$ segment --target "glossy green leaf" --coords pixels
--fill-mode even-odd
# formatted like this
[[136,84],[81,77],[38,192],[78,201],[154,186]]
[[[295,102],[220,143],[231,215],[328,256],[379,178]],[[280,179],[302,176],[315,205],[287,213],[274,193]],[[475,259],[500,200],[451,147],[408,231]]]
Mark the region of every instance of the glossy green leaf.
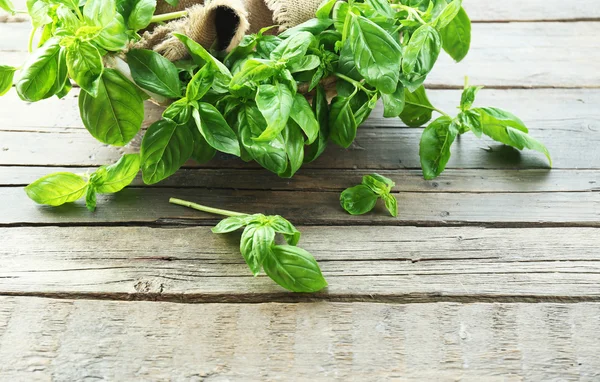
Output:
[[433,26],[438,29],[442,29],[449,25],[454,19],[462,8],[462,0],[453,0],[446,6],[433,22]]
[[466,57],[469,51],[471,42],[471,22],[465,10],[461,8],[457,15],[445,28],[441,29],[440,33],[443,43],[443,48],[455,61],[459,62]]
[[320,19],[329,19],[333,9],[335,5],[338,0],[325,0],[327,1],[323,1],[317,10],[315,14],[316,17]]
[[481,114],[482,125],[488,125],[509,126],[527,133],[528,130],[523,121],[521,121],[518,117],[507,111],[497,108],[490,107],[486,107],[482,108],[471,109]]
[[237,216],[229,217],[220,221],[216,226],[212,228],[212,232],[216,234],[221,234],[230,233],[238,230],[246,226],[251,220],[251,215],[245,215],[243,216]]
[[320,66],[321,62],[319,57],[315,55],[306,55],[289,66],[288,68],[291,73],[295,73],[313,70]]
[[481,119],[481,115],[477,111],[471,110],[467,110],[460,113],[457,118],[460,127],[459,132],[461,135],[467,131],[472,131],[477,137],[481,137],[483,133]]
[[248,59],[245,63],[240,71],[234,75],[231,81],[230,88],[235,90],[247,85],[248,82],[260,82],[271,78],[276,75],[279,71],[273,64],[272,61],[260,59]]
[[14,14],[15,10],[14,6],[11,0],[0,0],[0,8],[12,14]]
[[99,168],[96,173],[92,175],[91,180],[95,187],[95,191],[104,194],[115,193],[120,191],[131,184],[137,175],[141,167],[141,159],[139,154],[125,154],[119,161],[112,165]]
[[295,36],[300,33],[309,33],[316,36],[330,27],[333,23],[331,20],[327,19],[312,18],[300,24],[286,30],[278,36],[283,39],[287,39]]
[[290,178],[300,169],[304,161],[304,137],[300,128],[297,123],[290,119],[282,133],[283,140],[285,141],[287,155],[289,162],[285,173],[278,174],[283,177]]
[[267,122],[267,129],[255,140],[262,141],[269,141],[273,139],[282,132],[286,125],[291,113],[292,107],[294,103],[294,95],[286,85],[280,83],[275,85],[259,85],[256,97],[256,104]]
[[104,27],[111,23],[116,15],[117,9],[116,0],[87,0],[83,8],[83,14],[86,21],[89,25],[101,26]]
[[450,158],[451,153],[450,149],[458,133],[457,127],[448,116],[442,116],[431,123],[423,132],[420,143],[420,157],[424,178],[428,180],[433,179],[440,175],[444,170]]
[[441,47],[441,40],[438,31],[434,28],[428,25],[423,25],[414,32],[408,44],[405,48],[402,63],[402,71],[408,82],[404,84],[410,91],[414,91],[421,86],[427,75],[429,74],[438,58]]
[[127,23],[130,29],[137,31],[145,28],[149,25],[152,18],[155,12],[156,8],[156,0],[135,0],[134,3],[135,3],[128,18]]
[[394,93],[397,87],[400,72],[401,54],[401,49],[397,42],[383,29],[373,22],[361,16],[353,16],[350,27],[350,33],[349,38],[356,65],[358,70],[368,83],[374,86],[383,93]]
[[407,89],[405,89],[405,106],[403,111],[400,115],[400,117],[405,124],[410,127],[418,127],[428,122],[432,118],[433,110],[432,111],[433,106],[430,102],[426,95],[425,88],[421,86],[412,93]]
[[242,235],[240,243],[240,251],[246,262],[254,275],[257,276],[260,272],[260,270],[265,259],[269,254],[274,243],[275,233],[272,228],[264,225],[254,224],[250,224],[245,229]]
[[194,143],[191,158],[198,163],[202,164],[208,162],[213,159],[216,154],[216,150],[211,146],[210,146],[206,140],[202,135],[199,130],[194,119],[191,119],[186,125],[192,134]]
[[301,233],[296,228],[296,227],[287,220],[280,216],[276,215],[271,217],[271,221],[269,222],[269,226],[273,228],[277,234],[278,233],[283,234],[286,240],[289,245],[297,245],[301,237]]
[[383,102],[384,110],[384,118],[394,118],[399,116],[403,112],[405,105],[405,94],[404,87],[400,82],[396,91],[392,94],[387,94],[383,93],[381,96]]
[[322,274],[318,264],[312,255],[308,252],[298,247],[285,245],[285,246],[273,246],[269,255],[264,260],[263,267],[267,275],[278,284],[284,288],[294,292],[303,292],[308,293],[317,292],[326,287],[327,283]]
[[332,100],[329,118],[330,137],[333,142],[345,148],[349,147],[355,139],[357,131],[357,125],[351,105],[351,101],[352,97],[343,97],[337,96]]
[[85,199],[86,207],[90,212],[94,212],[96,208],[97,202],[97,195],[94,184],[89,184],[87,188],[86,193]]
[[283,42],[270,53],[271,60],[276,61],[292,62],[305,56],[306,53],[309,47],[315,40],[314,36],[308,32],[298,32]]
[[319,124],[319,133],[317,139],[310,145],[305,148],[305,163],[311,162],[317,159],[326,149],[329,136],[329,107],[326,93],[324,87],[320,85],[317,89],[315,97],[313,101],[313,110]]
[[390,4],[389,0],[366,0],[365,3],[367,4],[378,13],[383,16],[390,18],[394,17],[395,13]]
[[382,196],[382,197],[385,203],[386,209],[390,212],[391,216],[396,217],[398,216],[398,210],[397,199],[391,194],[386,194]]
[[38,28],[50,23],[52,23],[53,19],[49,14],[50,10],[50,6],[47,2],[39,0],[28,0],[26,1],[28,12],[32,21],[33,27]]
[[467,86],[463,91],[462,95],[461,96],[461,102],[460,107],[462,111],[470,109],[474,102],[477,94],[483,87],[484,86]]
[[340,203],[343,209],[352,215],[361,215],[370,212],[375,206],[379,196],[367,186],[362,184],[347,189],[340,195]]
[[227,123],[223,116],[215,107],[208,103],[202,102],[198,104],[198,109],[194,108],[192,112],[193,117],[199,130],[210,146],[222,152],[228,153],[240,157],[240,146],[236,134]]
[[67,48],[67,63],[69,75],[80,87],[94,97],[98,95],[99,84],[104,68],[101,55],[97,48],[90,43],[86,42],[77,43],[77,42]]
[[87,181],[75,174],[64,172],[59,172],[42,177],[25,188],[26,193],[30,199],[39,204],[54,206],[59,206],[63,204],[73,202],[81,198],[86,193],[87,185]]
[[143,100],[134,85],[114,69],[105,69],[99,82],[97,96],[93,97],[85,91],[80,92],[79,105],[81,117],[85,127],[95,138],[104,143],[117,146],[122,146],[130,142],[138,134],[144,119],[144,109]]
[[98,46],[108,51],[119,52],[125,49],[129,41],[129,37],[127,27],[121,14],[116,14],[109,24],[105,26],[94,40],[94,43]]
[[6,94],[12,87],[14,79],[14,75],[17,69],[13,67],[4,65],[0,65],[0,96]]
[[57,57],[60,50],[60,46],[57,39],[53,39],[48,41],[41,47],[34,51],[23,66],[16,84],[16,89],[21,99],[30,102],[35,102],[45,98],[47,93],[51,90],[57,80],[58,68],[58,61]]
[[189,129],[185,126],[177,126],[174,122],[166,120],[160,120],[149,127],[142,141],[140,156],[141,154],[143,179],[146,184],[154,184],[174,174],[191,156],[193,148],[193,137]]
[[127,52],[127,59],[131,72],[133,78],[136,84],[145,89],[168,98],[177,98],[181,97],[181,85],[177,69],[174,64],[159,54],[153,51],[137,49]]
[[192,117],[192,107],[189,102],[187,98],[183,98],[176,101],[169,105],[163,113],[162,118],[173,121],[179,125],[183,125],[188,123]]
[[307,137],[307,144],[312,144],[317,138],[319,134],[319,123],[316,118],[310,105],[304,96],[300,94],[296,94],[289,117],[298,124]]
[[375,193],[378,195],[382,195],[390,193],[395,184],[392,180],[388,178],[375,173],[373,174],[363,176],[362,184],[368,187]]
[[202,69],[197,72],[187,86],[186,94],[186,98],[190,101],[197,101],[201,99],[210,89],[214,82],[214,74],[211,70],[209,65],[205,65]]

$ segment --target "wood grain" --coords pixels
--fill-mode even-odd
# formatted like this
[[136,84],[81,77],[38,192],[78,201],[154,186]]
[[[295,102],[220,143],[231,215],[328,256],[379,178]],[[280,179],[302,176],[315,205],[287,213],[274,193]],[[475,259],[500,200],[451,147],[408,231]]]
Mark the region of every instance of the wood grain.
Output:
[[306,299],[410,302],[455,301],[465,302],[484,301],[494,298],[502,300],[528,301],[532,299],[600,301],[600,288],[597,283],[600,272],[600,230],[591,228],[516,229],[383,227],[300,227],[303,235],[300,245],[312,253],[319,262],[329,285],[328,289],[315,295],[300,295],[286,292],[263,275],[253,278],[239,252],[239,234],[215,235],[206,227],[162,229],[142,227],[1,228],[3,244],[0,250],[0,294],[116,299],[157,300],[187,302],[227,302],[302,301]]
[[[430,87],[457,87],[462,88],[465,74],[469,76],[473,84],[504,88],[513,87],[527,87],[596,88],[600,86],[600,73],[597,69],[597,64],[600,60],[600,52],[597,48],[597,36],[600,32],[600,22],[581,22],[571,23],[550,22],[546,23],[485,23],[473,25],[471,51],[466,59],[458,65],[443,53],[427,81]],[[4,64],[20,66],[25,60],[27,55],[24,51],[29,32],[27,27],[14,28],[12,24],[0,24],[0,36],[11,35],[10,42],[1,42],[0,50],[9,50],[1,55]],[[561,11],[567,7],[563,6],[556,11]],[[13,51],[17,47],[23,51]]]
[[472,225],[477,224],[495,226],[600,226],[600,192],[512,193],[435,193],[405,192],[396,194],[400,213],[398,218],[391,218],[380,202],[371,213],[360,216],[350,216],[339,206],[339,192],[264,191],[260,190],[144,188],[129,188],[115,195],[98,196],[98,210],[94,213],[87,212],[83,201],[59,207],[37,206],[28,198],[22,188],[0,188],[0,199],[4,204],[3,212],[0,216],[0,225],[34,224],[38,225],[55,224],[106,224],[110,223],[159,225],[179,223],[196,224],[211,224],[217,221],[217,217],[168,203],[169,197],[177,197],[210,206],[248,213],[281,214],[299,224],[318,225],[342,224],[347,225]]

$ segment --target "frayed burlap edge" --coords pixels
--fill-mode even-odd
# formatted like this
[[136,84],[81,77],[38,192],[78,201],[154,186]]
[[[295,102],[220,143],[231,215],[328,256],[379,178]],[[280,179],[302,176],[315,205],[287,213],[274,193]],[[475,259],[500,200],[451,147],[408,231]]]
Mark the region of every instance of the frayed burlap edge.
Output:
[[265,0],[266,5],[273,13],[273,19],[276,24],[280,26],[280,32],[300,24],[313,18],[318,8],[322,2],[322,0],[304,0],[300,1],[296,0]]

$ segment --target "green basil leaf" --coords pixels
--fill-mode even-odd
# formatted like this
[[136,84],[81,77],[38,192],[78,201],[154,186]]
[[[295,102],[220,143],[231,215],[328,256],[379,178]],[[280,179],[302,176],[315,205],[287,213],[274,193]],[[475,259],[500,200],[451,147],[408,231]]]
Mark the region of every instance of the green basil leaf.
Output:
[[461,96],[461,101],[460,108],[464,111],[470,109],[474,102],[477,94],[483,87],[484,86],[467,86],[463,91],[462,95]]
[[333,9],[335,5],[338,0],[327,0],[322,3],[317,10],[315,14],[315,16],[319,19],[329,19]]
[[137,31],[145,28],[149,25],[152,18],[155,12],[156,8],[156,0],[136,0],[134,5],[129,15],[127,23],[130,29]]
[[315,55],[307,55],[296,61],[287,67],[291,73],[295,73],[313,70],[321,65],[321,61],[319,57]]
[[306,53],[309,47],[315,40],[314,36],[308,32],[298,32],[283,42],[269,54],[272,61],[292,62],[305,56]]
[[288,87],[292,93],[292,95],[296,95],[298,89],[297,88],[297,82],[290,71],[286,69],[283,69],[279,74],[279,79],[281,83]]
[[298,292],[311,293],[319,291],[328,286],[315,259],[309,252],[298,247],[285,245],[287,246],[273,246],[268,256],[264,259],[263,266],[265,272],[271,279],[284,288],[293,292]]
[[67,64],[70,77],[84,90],[94,97],[98,95],[99,84],[104,68],[101,55],[97,48],[88,42],[76,42],[67,48]]
[[244,86],[247,86],[247,82],[260,82],[271,78],[277,74],[278,70],[271,61],[259,59],[248,59],[245,63],[241,70],[233,76],[230,86],[232,90],[240,89]]
[[337,32],[342,33],[344,32],[345,23],[350,7],[348,3],[344,1],[338,1],[334,6],[333,10],[332,17],[334,21],[334,27]]
[[346,189],[340,196],[340,203],[343,209],[352,215],[361,215],[371,211],[375,206],[378,199],[378,195],[372,191],[369,187],[361,184],[357,186]]
[[444,170],[451,156],[451,147],[458,133],[457,127],[448,116],[442,116],[431,123],[423,132],[420,143],[420,157],[424,178],[428,180],[433,179],[440,175]]
[[174,121],[176,124],[181,125],[187,124],[190,120],[192,116],[192,108],[187,98],[184,98],[176,101],[171,104],[163,113],[162,118]]
[[455,61],[460,62],[469,52],[471,40],[471,22],[465,10],[461,8],[456,17],[444,28],[440,32],[443,43],[443,48]]
[[117,12],[117,6],[115,0],[87,0],[83,8],[83,14],[85,19],[89,25],[101,26],[104,27],[111,23],[115,17]]
[[274,139],[270,141],[258,141],[254,139],[261,135],[266,128],[266,121],[256,105],[248,104],[242,108],[238,115],[238,129],[243,147],[255,161],[265,168],[277,174],[286,172],[288,162],[285,142],[280,134]]
[[294,121],[290,119],[282,133],[283,140],[285,140],[287,156],[289,160],[289,164],[285,172],[279,174],[281,177],[290,178],[299,170],[303,163],[304,159],[304,137],[300,128]]
[[117,146],[123,146],[131,141],[137,134],[141,128],[144,117],[144,107],[142,98],[133,84],[114,69],[105,69],[98,86],[96,98],[85,91],[81,92],[79,99],[79,106],[81,117],[85,127],[93,137],[106,144]]
[[307,163],[314,161],[323,153],[326,148],[329,137],[329,107],[325,90],[323,86],[318,85],[315,97],[313,101],[313,110],[319,124],[319,132],[317,140],[309,146],[305,147],[305,156],[304,161]]
[[271,247],[274,243],[275,233],[272,228],[264,225],[251,224],[247,226],[242,234],[240,245],[240,251],[246,262],[254,275],[257,276],[260,272],[260,270],[265,259],[271,251]]
[[216,226],[212,228],[212,232],[216,234],[221,234],[230,233],[238,230],[246,226],[249,222],[249,215],[239,216],[229,217],[219,222]]
[[[56,10],[56,16],[58,23],[57,23],[61,28],[65,29],[73,34],[75,34],[80,27],[82,26],[82,22],[73,11],[74,8],[63,6],[59,6]],[[76,6],[76,4],[72,4],[72,6]],[[47,30],[45,28],[44,32]]]
[[88,182],[79,176],[71,173],[59,172],[42,177],[25,188],[26,193],[30,199],[39,204],[54,206],[59,206],[63,204],[73,202],[81,198],[86,192]]
[[50,5],[44,1],[36,0],[27,0],[26,4],[27,4],[28,13],[32,20],[33,27],[39,28],[45,25],[53,22],[53,18],[49,15],[50,9]]
[[376,106],[378,99],[378,94],[374,94],[369,100],[367,96],[363,91],[359,91],[357,96],[353,97],[353,101],[359,99],[361,95],[365,94],[364,95],[368,100],[368,101],[364,103],[357,109],[353,105],[354,115],[357,127],[361,125],[370,115]]
[[307,32],[313,35],[318,35],[327,29],[333,24],[333,20],[322,18],[312,18],[298,25],[288,29],[278,35],[283,39],[287,39],[301,33]]
[[262,58],[266,59],[270,59],[270,54],[284,41],[277,36],[270,35],[266,35],[257,40],[256,53]]
[[378,195],[382,195],[390,193],[395,184],[392,180],[388,178],[378,174],[374,173],[374,174],[363,176],[362,184],[368,187],[375,193]]
[[137,85],[154,93],[170,98],[181,98],[181,84],[177,69],[174,64],[156,52],[149,50],[132,50],[127,53],[127,60],[131,71],[132,77]]
[[201,99],[209,91],[212,86],[214,82],[214,75],[209,66],[205,65],[202,69],[197,72],[187,86],[186,97],[189,101],[197,101]]
[[0,0],[0,8],[12,14],[16,13],[15,12],[14,6],[11,0]]
[[240,146],[236,134],[227,123],[221,113],[213,106],[207,103],[198,103],[198,109],[194,108],[192,112],[193,117],[199,130],[208,143],[210,145],[217,150],[240,157]]
[[312,144],[317,139],[319,132],[319,123],[316,118],[309,103],[303,95],[297,94],[296,93],[290,114],[290,118],[296,122],[302,129],[308,138],[307,140],[307,144]]
[[0,65],[0,96],[5,95],[12,87],[14,80],[14,75],[17,69],[13,67],[4,65]]
[[94,39],[94,43],[100,47],[108,51],[118,52],[125,49],[129,41],[129,37],[123,16],[120,14],[116,14],[112,21],[104,27],[98,36]]
[[405,84],[410,91],[415,91],[424,81],[427,75],[429,74],[438,58],[441,47],[441,39],[437,30],[429,25],[423,25],[414,32],[408,44],[404,50],[404,56],[402,62],[402,71],[409,83]]
[[55,82],[53,86],[49,92],[43,98],[49,98],[54,95],[60,93],[67,86],[68,76],[68,69],[66,57],[66,48],[61,47],[59,53],[56,57],[57,61],[57,77]]
[[411,93],[408,89],[405,89],[405,106],[403,111],[400,115],[400,117],[405,124],[410,127],[418,127],[428,122],[432,117],[433,112],[432,110],[433,106],[430,102],[426,95],[425,88],[422,86]]
[[391,94],[395,92],[399,80],[401,57],[401,48],[389,33],[373,22],[361,16],[352,16],[349,39],[356,64],[358,70],[368,83],[374,86],[383,93]]
[[386,209],[390,212],[391,216],[396,217],[398,216],[398,211],[397,200],[393,195],[389,194],[384,194],[382,197],[385,203]]
[[57,80],[58,70],[58,61],[57,57],[60,50],[60,46],[57,39],[52,39],[36,50],[29,57],[21,70],[19,78],[16,84],[16,89],[21,99],[30,102],[35,102],[45,98],[47,94],[53,87]]
[[481,115],[476,111],[472,110],[468,110],[459,114],[457,118],[459,123],[460,127],[459,133],[462,134],[468,131],[472,131],[477,137],[481,137],[483,133],[481,118]]
[[116,163],[109,166],[103,166],[96,172],[101,174],[98,179],[94,179],[95,191],[102,194],[116,193],[120,191],[131,184],[139,172],[141,165],[141,159],[139,154],[126,154]]
[[192,134],[194,143],[193,150],[191,157],[193,160],[201,164],[208,162],[213,159],[216,154],[216,150],[211,146],[210,146],[206,140],[202,135],[196,124],[195,120],[191,119],[186,125]]
[[405,94],[404,87],[400,82],[396,91],[392,94],[381,94],[383,102],[384,108],[384,118],[392,118],[397,117],[403,112],[405,105]]
[[329,118],[330,137],[333,142],[347,149],[352,143],[356,137],[357,129],[357,124],[351,105],[352,97],[344,97],[336,96],[331,103]]
[[280,216],[276,215],[277,216],[272,216],[269,225],[273,228],[275,232],[283,234],[288,244],[293,246],[297,245],[301,237],[301,233],[296,229],[294,225],[287,220]]
[[255,140],[260,141],[270,141],[279,135],[285,127],[290,116],[294,100],[294,96],[292,92],[286,85],[280,83],[275,85],[259,85],[256,97],[256,104],[267,122],[267,129]]
[[433,22],[433,26],[439,30],[443,29],[451,23],[457,15],[462,8],[462,0],[454,0],[449,3],[437,17]]
[[142,141],[140,156],[141,154],[143,179],[146,184],[154,184],[174,174],[191,156],[193,148],[193,137],[189,129],[185,126],[177,126],[175,122],[166,120],[160,120],[149,127]]
[[383,16],[390,18],[394,17],[395,13],[391,6],[389,2],[389,0],[366,0],[365,3],[367,4],[372,8],[378,13]]
[[528,130],[523,121],[521,121],[518,117],[507,111],[497,108],[486,107],[482,108],[471,109],[474,111],[477,112],[481,115],[481,120],[483,125],[488,125],[509,126],[527,133]]
[[96,208],[97,202],[97,195],[93,184],[89,184],[87,188],[85,200],[87,209],[91,212],[94,212]]

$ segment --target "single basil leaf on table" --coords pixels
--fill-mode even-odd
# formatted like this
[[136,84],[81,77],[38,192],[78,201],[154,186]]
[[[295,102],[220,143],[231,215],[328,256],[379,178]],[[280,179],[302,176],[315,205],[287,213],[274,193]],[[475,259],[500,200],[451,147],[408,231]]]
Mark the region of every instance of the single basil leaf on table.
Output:
[[458,114],[457,120],[459,124],[459,134],[463,134],[468,131],[472,131],[479,139],[482,136],[483,132],[481,119],[481,115],[477,111],[473,110],[467,110]]
[[100,53],[97,48],[88,42],[76,42],[67,48],[67,63],[69,75],[80,87],[94,97],[98,95],[99,82],[104,71],[104,67]]
[[442,116],[431,123],[423,132],[421,137],[419,154],[424,177],[425,179],[430,180],[435,178],[443,172],[451,156],[451,147],[458,133],[458,128],[450,117]]
[[375,206],[379,196],[367,186],[362,184],[347,189],[343,191],[340,197],[340,203],[343,209],[352,215],[361,215],[371,211]]
[[351,105],[352,97],[344,97],[336,96],[331,103],[329,118],[330,137],[333,142],[347,149],[352,143],[356,137],[357,129],[357,125]]
[[137,85],[144,89],[168,98],[181,98],[181,84],[177,69],[174,64],[156,52],[148,50],[135,49],[127,52],[127,60],[131,71],[132,77]]
[[185,125],[178,126],[175,122],[167,120],[160,120],[149,127],[142,141],[140,154],[142,163],[142,167],[143,179],[146,184],[154,184],[174,174],[191,156],[193,149],[193,136],[189,129]]
[[256,104],[267,122],[267,129],[255,140],[262,141],[269,141],[275,138],[278,134],[282,132],[286,125],[290,115],[294,101],[294,96],[291,90],[284,84],[279,83],[275,85],[259,85],[256,97]]
[[81,198],[86,192],[88,182],[81,177],[75,174],[64,172],[59,172],[42,177],[26,187],[25,191],[30,199],[39,204],[54,206],[59,206],[67,203],[74,202]]
[[282,246],[273,246],[269,255],[263,260],[263,267],[266,273],[271,279],[284,288],[294,292],[307,293],[318,292],[328,285],[322,274],[318,264],[312,255],[305,250],[294,246],[284,245]]
[[154,15],[156,8],[156,0],[136,0],[130,13],[127,22],[128,28],[137,31],[145,28],[149,25],[151,20]]
[[404,87],[400,82],[396,91],[392,94],[381,94],[382,99],[384,107],[384,118],[394,118],[399,116],[403,112],[405,105],[405,94]]
[[461,8],[457,15],[445,28],[441,29],[440,33],[443,43],[443,48],[456,62],[460,62],[465,58],[469,51],[471,42],[471,22],[465,10]]
[[382,197],[385,203],[386,208],[390,213],[392,217],[396,217],[398,216],[398,212],[397,199],[391,194],[383,194]]
[[176,124],[181,125],[187,124],[190,120],[192,116],[192,107],[190,103],[186,97],[178,100],[167,107],[163,113],[162,118],[174,121]]
[[4,65],[0,65],[0,96],[5,95],[12,87],[14,79],[14,75],[17,69],[13,67]]
[[433,110],[432,111],[433,106],[430,102],[426,95],[425,88],[421,86],[412,93],[407,89],[405,89],[405,106],[403,111],[400,115],[401,120],[409,127],[418,127],[428,122],[432,118]]
[[403,53],[402,68],[402,72],[409,82],[406,86],[410,91],[414,91],[421,86],[427,75],[429,74],[438,58],[441,47],[441,39],[437,30],[429,25],[423,25],[414,32],[408,44],[404,49]]
[[52,88],[57,80],[58,66],[58,62],[57,57],[60,51],[60,47],[58,39],[52,39],[36,50],[29,57],[22,68],[16,84],[16,90],[21,99],[30,102],[35,102],[43,99]]
[[[96,192],[103,194],[116,193],[120,191],[131,184],[139,172],[141,165],[141,159],[139,154],[125,154],[119,161],[112,165],[101,167],[96,173],[100,174],[98,178],[93,180]],[[95,178],[93,174],[91,179]]]
[[296,93],[290,114],[291,119],[297,123],[307,136],[307,144],[312,144],[318,137],[320,126],[310,105],[304,96]]
[[318,85],[315,97],[313,101],[313,110],[319,124],[319,132],[317,140],[305,148],[305,163],[313,162],[316,159],[325,151],[329,137],[329,107],[325,90],[323,86]]
[[285,140],[287,156],[289,160],[289,164],[285,172],[277,174],[285,178],[290,178],[299,170],[303,163],[304,159],[304,137],[300,128],[297,123],[290,119],[287,124],[282,133],[283,140]]
[[373,174],[363,176],[362,184],[368,187],[375,193],[378,195],[383,195],[391,192],[391,190],[396,184],[390,179],[375,173]]
[[144,119],[144,109],[143,100],[135,86],[118,72],[112,69],[105,69],[98,84],[97,94],[95,98],[85,91],[81,92],[79,99],[79,106],[81,117],[85,127],[93,137],[106,144],[118,146],[122,146],[130,142],[138,134]]
[[399,77],[402,53],[400,47],[390,34],[373,22],[361,16],[352,16],[349,39],[356,64],[358,70],[368,83],[374,86],[383,93],[394,93],[397,87]]
[[240,147],[238,139],[235,133],[227,123],[223,116],[215,107],[208,103],[200,102],[197,108],[193,109],[192,114],[198,128],[202,135],[211,146],[217,150],[240,157]]

